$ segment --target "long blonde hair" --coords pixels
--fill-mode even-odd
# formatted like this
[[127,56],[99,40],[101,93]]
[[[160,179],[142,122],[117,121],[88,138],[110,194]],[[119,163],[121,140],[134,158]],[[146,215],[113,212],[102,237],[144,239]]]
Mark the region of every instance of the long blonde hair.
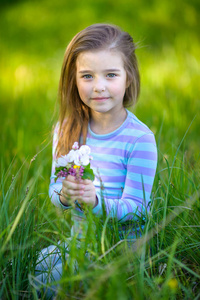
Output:
[[135,51],[136,47],[131,36],[126,32],[122,31],[118,26],[107,24],[93,24],[76,34],[69,44],[66,50],[62,67],[59,85],[59,95],[60,105],[58,141],[56,152],[58,156],[68,153],[75,141],[79,141],[81,134],[83,137],[83,143],[86,144],[87,129],[90,116],[90,109],[81,101],[76,84],[76,61],[78,56],[81,52],[95,50],[102,50],[107,49],[121,52],[124,62],[124,67],[127,74],[127,80],[128,86],[125,92],[123,103],[124,107],[128,107],[136,103],[140,89],[140,79]]

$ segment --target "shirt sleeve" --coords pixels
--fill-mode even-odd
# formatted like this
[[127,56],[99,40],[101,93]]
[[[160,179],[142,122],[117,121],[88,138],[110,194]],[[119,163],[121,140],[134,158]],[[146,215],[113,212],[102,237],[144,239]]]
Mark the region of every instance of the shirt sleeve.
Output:
[[139,215],[141,217],[146,212],[144,211],[149,211],[150,198],[155,175],[157,163],[157,149],[154,135],[152,133],[148,133],[138,138],[134,145],[133,149],[127,159],[127,170],[124,188],[121,199],[110,199],[103,195],[97,194],[98,200],[98,205],[92,210],[96,214],[101,214],[103,207],[103,201],[105,205],[106,214],[112,218],[114,217],[123,222],[129,220],[137,220]]
[[66,206],[61,203],[60,200],[59,194],[62,188],[62,183],[63,179],[62,178],[58,178],[56,182],[55,181],[56,175],[55,177],[55,172],[56,154],[56,149],[58,141],[58,137],[59,123],[57,123],[55,127],[53,137],[52,156],[52,165],[50,181],[49,190],[49,197],[51,198],[51,202],[57,207],[64,208],[62,209],[67,209],[71,206]]

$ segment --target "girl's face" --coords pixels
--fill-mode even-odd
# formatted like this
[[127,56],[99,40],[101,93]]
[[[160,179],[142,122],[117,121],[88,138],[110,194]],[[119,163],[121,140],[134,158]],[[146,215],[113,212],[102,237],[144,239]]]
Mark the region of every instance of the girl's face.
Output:
[[121,53],[119,52],[107,50],[101,50],[97,51],[88,51],[80,53],[78,57],[76,63],[76,82],[80,98],[87,106],[91,108],[92,116],[95,112],[105,114],[112,113],[112,117],[119,117],[120,112],[124,113],[123,100],[125,92],[127,85],[127,78]]

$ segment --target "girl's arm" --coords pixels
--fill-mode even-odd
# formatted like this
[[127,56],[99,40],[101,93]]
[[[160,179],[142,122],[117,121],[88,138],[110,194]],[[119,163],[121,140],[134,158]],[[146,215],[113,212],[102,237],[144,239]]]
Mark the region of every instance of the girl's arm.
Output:
[[52,202],[55,206],[60,207],[64,209],[68,209],[70,206],[65,203],[61,202],[61,197],[62,191],[61,193],[62,187],[62,179],[60,178],[59,177],[55,183],[55,180],[56,176],[54,175],[55,171],[56,155],[56,149],[58,141],[58,134],[59,124],[57,123],[54,130],[53,140],[52,153],[52,165],[50,181],[49,190],[49,197],[50,197]]

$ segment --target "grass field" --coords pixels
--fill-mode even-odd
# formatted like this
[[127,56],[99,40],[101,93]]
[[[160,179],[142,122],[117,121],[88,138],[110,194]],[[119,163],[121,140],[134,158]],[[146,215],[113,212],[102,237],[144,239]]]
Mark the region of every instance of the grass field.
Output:
[[[141,76],[141,93],[139,101],[133,110],[137,117],[147,124],[155,134],[159,153],[158,166],[152,196],[152,208],[141,237],[132,247],[128,247],[126,242],[119,242],[116,229],[113,234],[113,225],[102,219],[98,232],[91,231],[82,248],[71,251],[71,257],[78,260],[79,272],[74,274],[72,266],[65,269],[62,284],[69,296],[60,295],[61,299],[125,299],[200,299],[200,195],[200,164],[199,113],[200,109],[199,60],[200,47],[198,31],[198,24],[200,8],[198,1],[165,1],[98,0],[50,1],[44,0],[26,1],[2,0],[0,6],[0,93],[1,147],[0,232],[0,299],[37,299],[34,287],[30,284],[39,250],[51,243],[56,244],[58,240],[65,240],[69,233],[69,217],[67,213],[58,212],[48,199],[48,189],[51,165],[51,135],[52,127],[57,117],[57,90],[61,66],[65,48],[75,33],[92,23],[105,22],[117,24],[130,33],[138,44],[137,53]],[[85,249],[93,255],[93,261],[85,259]],[[95,241],[95,234],[99,234],[99,241]]]

